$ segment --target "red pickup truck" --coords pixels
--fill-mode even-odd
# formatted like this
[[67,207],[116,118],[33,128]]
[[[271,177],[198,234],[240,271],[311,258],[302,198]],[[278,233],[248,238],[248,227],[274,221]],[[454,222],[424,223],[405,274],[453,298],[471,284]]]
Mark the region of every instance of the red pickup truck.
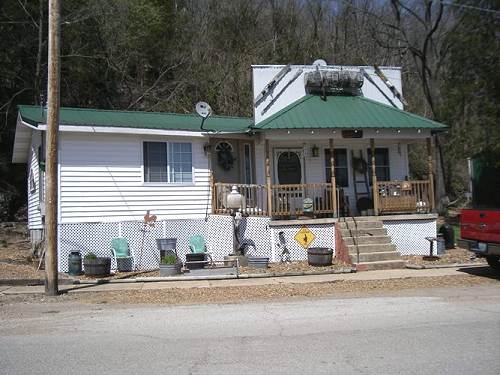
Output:
[[500,159],[498,153],[483,153],[472,159],[471,168],[472,202],[474,208],[468,209],[462,209],[460,216],[460,229],[461,239],[458,243],[463,247],[468,248],[480,257],[485,257],[491,267],[500,272]]
[[500,210],[462,209],[460,219],[460,227],[461,241],[458,242],[463,246],[467,247],[476,254],[481,257],[485,257],[489,265],[500,272]]

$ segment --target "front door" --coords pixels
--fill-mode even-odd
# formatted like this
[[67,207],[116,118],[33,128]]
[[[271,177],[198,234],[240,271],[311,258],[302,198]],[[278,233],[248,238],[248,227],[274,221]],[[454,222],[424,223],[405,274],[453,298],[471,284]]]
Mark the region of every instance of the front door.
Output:
[[304,183],[304,173],[303,150],[300,148],[290,148],[284,149],[274,149],[274,180],[276,184],[286,185],[291,184],[300,184]]
[[[284,185],[295,185],[304,183],[304,165],[303,150],[300,148],[290,148],[286,149],[274,149],[274,178],[275,184]],[[303,186],[280,186],[273,191],[275,208],[284,216],[289,215],[296,216],[297,210],[301,211],[303,194]]]

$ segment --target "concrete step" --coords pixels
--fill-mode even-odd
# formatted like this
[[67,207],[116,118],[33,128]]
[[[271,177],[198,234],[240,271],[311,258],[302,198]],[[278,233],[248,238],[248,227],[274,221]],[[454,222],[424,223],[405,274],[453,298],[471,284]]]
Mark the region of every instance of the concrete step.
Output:
[[356,237],[356,241],[358,245],[371,244],[384,244],[391,243],[391,239],[388,235],[385,235],[381,236],[362,236]]
[[334,225],[338,226],[339,229],[343,230],[347,229],[347,224],[344,222],[338,221],[340,222],[338,222]]
[[345,245],[354,245],[354,239],[352,237],[348,237],[342,236],[342,237],[344,241]]
[[394,244],[390,243],[386,243],[384,244],[369,244],[351,245],[347,245],[350,254],[355,254],[357,253],[357,249],[359,249],[359,253],[364,253],[383,252],[387,252],[396,251],[396,248]]
[[347,228],[350,229],[364,229],[371,228],[369,229],[376,228],[383,228],[383,223],[380,221],[360,221],[355,223],[353,222],[347,222]]
[[358,271],[378,270],[389,269],[395,269],[404,268],[406,263],[405,261],[401,260],[386,260],[388,261],[368,262],[355,263],[356,266]]
[[340,234],[341,232],[342,237],[348,237],[355,236],[359,237],[364,236],[386,236],[388,231],[384,228],[374,228],[372,229],[364,229],[352,230],[352,231],[348,229],[340,229]]
[[[373,262],[393,260],[401,260],[400,254],[394,250],[389,252],[383,252],[363,253],[359,253],[359,262],[365,263],[366,262]],[[350,257],[352,262],[355,263],[358,261],[358,258],[356,254],[351,254]]]

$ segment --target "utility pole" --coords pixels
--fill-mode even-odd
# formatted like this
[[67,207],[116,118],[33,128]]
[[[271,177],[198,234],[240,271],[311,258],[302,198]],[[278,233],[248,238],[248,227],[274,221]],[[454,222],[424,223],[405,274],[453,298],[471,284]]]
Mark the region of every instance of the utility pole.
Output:
[[46,275],[45,284],[45,294],[53,296],[58,294],[58,281],[57,256],[58,240],[57,236],[58,228],[58,193],[58,138],[60,95],[60,7],[59,0],[49,0],[48,51],[48,102],[47,119],[46,142],[46,172],[45,176],[46,192],[45,200],[46,204],[45,223],[45,229],[46,233],[45,268]]

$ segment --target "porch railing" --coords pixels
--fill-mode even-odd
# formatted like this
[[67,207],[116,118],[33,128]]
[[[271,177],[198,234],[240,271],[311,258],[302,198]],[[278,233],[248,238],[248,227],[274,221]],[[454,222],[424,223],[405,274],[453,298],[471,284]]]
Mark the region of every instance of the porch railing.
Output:
[[212,194],[212,212],[215,214],[229,214],[230,210],[227,206],[227,195],[230,193],[232,186],[236,186],[240,194],[243,196],[241,212],[246,215],[253,216],[264,216],[283,217],[294,216],[303,214],[303,202],[305,198],[310,198],[313,205],[312,210],[316,216],[329,215],[334,214],[334,209],[332,203],[332,185],[328,183],[277,185],[271,185],[271,210],[268,209],[268,185],[250,184],[214,183]]
[[231,212],[227,207],[227,195],[230,193],[232,186],[236,186],[239,192],[243,196],[242,205],[241,213],[251,216],[268,216],[267,206],[266,202],[267,198],[267,189],[266,185],[250,184],[217,183],[216,183],[213,185],[212,208],[212,212],[215,214],[228,214]]
[[303,207],[304,199],[309,198],[312,204],[312,211],[316,216],[327,215],[332,215],[334,211],[332,203],[332,185],[329,183],[311,183],[309,184],[293,184],[283,185],[277,184],[271,186],[272,193],[271,197],[272,201],[272,216],[276,216],[281,217],[303,215],[304,213]]
[[434,209],[431,188],[430,180],[414,180],[412,181],[376,181],[376,191],[379,192],[375,196],[378,201],[376,205],[380,214],[387,213],[427,213]]

